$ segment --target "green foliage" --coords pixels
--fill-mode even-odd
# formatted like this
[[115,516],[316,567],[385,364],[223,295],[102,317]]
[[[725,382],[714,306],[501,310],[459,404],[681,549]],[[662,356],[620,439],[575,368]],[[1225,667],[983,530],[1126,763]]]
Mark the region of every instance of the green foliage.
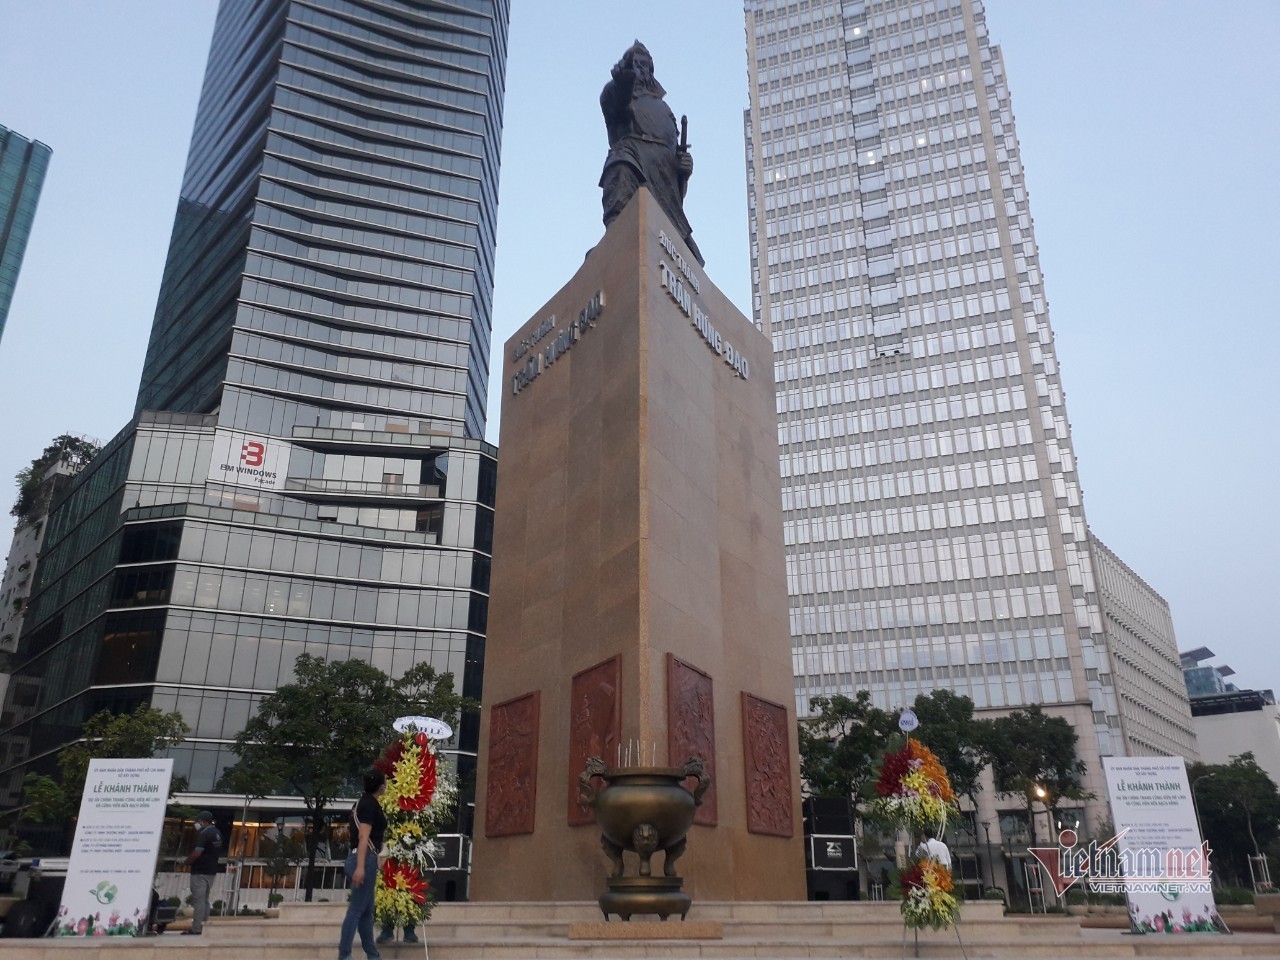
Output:
[[[84,725],[81,740],[65,748],[58,757],[59,775],[57,780],[41,774],[28,774],[24,779],[24,818],[33,822],[52,822],[69,819],[78,812],[90,761],[96,759],[153,757],[158,753],[184,740],[189,728],[179,712],[165,713],[142,703],[130,714],[116,714],[106,709],[92,716]],[[186,789],[186,778],[176,776],[171,783],[171,792],[180,792]]]
[[89,463],[100,451],[99,445],[85,438],[64,434],[54,439],[33,462],[14,477],[19,493],[9,513],[18,520],[19,525],[29,522],[42,508],[39,497],[41,483],[47,470],[60,460],[66,460],[76,467],[81,468]]
[[997,900],[1003,903],[1007,903],[1007,895],[1004,889],[999,887],[987,887],[983,894],[983,899],[988,900]]
[[1076,746],[1078,737],[1066,718],[1046,715],[1037,703],[1024,710],[1016,710],[1007,716],[994,719],[986,730],[986,752],[990,760],[996,790],[1001,793],[1020,794],[1028,811],[1033,845],[1037,841],[1035,817],[1031,808],[1038,798],[1036,788],[1041,787],[1047,795],[1042,800],[1051,811],[1062,798],[1081,800],[1090,798],[1080,785],[1087,766],[1077,757]]
[[1280,794],[1275,783],[1257,763],[1251,751],[1232,758],[1229,764],[1191,764],[1188,770],[1188,776],[1198,808],[1204,835],[1210,846],[1214,866],[1241,885],[1250,882],[1249,855],[1262,853],[1261,848],[1280,838]]
[[260,855],[264,860],[264,871],[274,881],[287,876],[293,868],[306,859],[307,851],[305,840],[296,833],[286,834],[279,830],[275,838],[263,837],[260,842]]
[[55,822],[68,819],[74,815],[76,810],[59,782],[53,778],[42,774],[28,773],[23,779],[23,809],[21,818],[34,823]]
[[1080,905],[1123,906],[1128,902],[1123,894],[1111,893],[1094,893],[1084,886],[1079,884],[1069,889],[1065,895],[1065,903],[1072,905]]
[[970,698],[947,689],[939,689],[929,694],[917,696],[912,708],[921,724],[911,735],[936,754],[946,770],[954,792],[975,802],[980,788],[980,774],[989,761],[986,745],[989,740],[990,721],[974,719],[974,704]]
[[1214,889],[1214,899],[1217,905],[1249,905],[1254,903],[1255,899],[1254,893],[1250,888],[1234,886],[1223,886]]
[[854,698],[841,695],[813,698],[811,704],[818,711],[816,716],[799,722],[799,744],[801,759],[801,774],[808,789],[813,796],[850,798],[855,804],[869,796],[879,761],[888,740],[896,731],[896,719],[892,714],[873,706],[868,692],[860,689]]
[[234,741],[239,762],[224,772],[221,788],[245,796],[264,796],[271,793],[290,793],[303,799],[309,824],[306,899],[312,900],[317,850],[325,829],[325,812],[336,799],[360,794],[360,777],[394,735],[392,720],[407,714],[428,714],[456,726],[461,710],[472,705],[454,692],[452,674],[439,674],[427,663],[417,665],[396,681],[366,661],[352,660],[329,662],[320,657],[304,654],[295,663],[293,681],[260,700],[257,712]]
[[106,709],[90,718],[84,726],[81,741],[64,749],[59,759],[63,788],[78,801],[83,790],[90,759],[152,757],[157,753],[184,740],[190,729],[179,712],[165,713],[146,704],[140,704],[132,714],[115,714]]
[[260,854],[264,859],[264,871],[272,879],[268,901],[269,906],[274,906],[283,900],[283,895],[275,893],[281,879],[292,874],[296,867],[308,858],[305,840],[295,832],[287,833],[278,828],[275,838],[263,837],[260,843]]

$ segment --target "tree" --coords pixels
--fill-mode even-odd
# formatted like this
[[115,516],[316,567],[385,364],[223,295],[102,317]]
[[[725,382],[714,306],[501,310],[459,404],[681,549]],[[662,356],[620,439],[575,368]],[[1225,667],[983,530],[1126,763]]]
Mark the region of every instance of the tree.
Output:
[[1231,875],[1237,885],[1244,885],[1249,879],[1248,856],[1261,854],[1261,847],[1280,837],[1280,791],[1265,771],[1258,765],[1251,751],[1232,757],[1229,764],[1191,764],[1188,770],[1189,781],[1197,804],[1203,831],[1212,851],[1215,866]]
[[470,705],[454,692],[452,674],[439,674],[428,664],[418,664],[396,681],[366,661],[352,660],[330,662],[304,653],[295,663],[293,681],[260,700],[257,712],[234,741],[239,761],[224,772],[221,786],[236,793],[257,797],[277,792],[294,794],[303,801],[308,824],[306,901],[312,900],[317,852],[327,825],[326,815],[335,800],[360,794],[360,778],[394,734],[391,724],[396,717],[412,713],[430,715],[456,726],[461,709]]
[[848,798],[855,806],[867,796],[872,786],[878,763],[887,741],[897,730],[894,715],[872,705],[870,693],[860,689],[853,698],[838,694],[830,697],[816,697],[810,700],[818,715],[799,722],[799,739],[802,778],[813,796]]
[[912,708],[921,724],[911,735],[936,754],[947,771],[953,789],[958,796],[965,796],[976,805],[976,798],[980,788],[980,775],[989,761],[987,746],[991,721],[974,719],[974,704],[970,698],[947,689],[939,689],[927,695],[918,695]]
[[44,505],[40,501],[40,492],[45,473],[57,462],[65,460],[78,469],[88,464],[100,452],[100,445],[83,437],[65,434],[54,439],[32,463],[17,474],[15,480],[19,493],[9,513],[18,520],[19,525],[25,524],[38,514]]
[[274,906],[278,903],[277,890],[280,880],[293,874],[299,864],[307,858],[306,842],[294,833],[286,834],[283,829],[282,821],[278,821],[276,838],[262,837],[260,855],[265,859],[264,870],[271,880],[267,906]]
[[[22,818],[35,823],[68,821],[78,813],[90,761],[96,759],[153,757],[158,753],[184,740],[189,728],[179,712],[166,713],[142,703],[130,714],[116,714],[106,709],[91,717],[85,724],[79,741],[63,749],[58,759],[59,775],[57,779],[41,774],[27,774],[23,781],[24,799]],[[175,777],[171,783],[171,793],[186,790],[185,777]]]
[[1032,843],[1037,843],[1033,805],[1039,799],[1052,815],[1058,801],[1064,797],[1083,800],[1091,796],[1081,789],[1081,778],[1087,769],[1085,763],[1078,758],[1076,748],[1078,737],[1066,718],[1046,715],[1037,703],[1024,710],[1016,710],[1007,716],[993,719],[987,729],[987,746],[996,792],[1021,795],[1027,810]]

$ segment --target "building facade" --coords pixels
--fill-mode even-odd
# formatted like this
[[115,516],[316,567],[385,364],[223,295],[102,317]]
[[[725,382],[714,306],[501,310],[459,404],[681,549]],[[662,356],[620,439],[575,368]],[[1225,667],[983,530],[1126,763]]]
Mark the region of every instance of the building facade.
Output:
[[[198,801],[216,804],[217,783],[255,700],[290,679],[299,653],[366,660],[396,675],[424,659],[453,674],[464,695],[480,696],[496,454],[483,440],[508,4],[502,0],[442,4],[426,0],[223,0],[219,13],[133,421],[106,447],[55,511],[17,659],[29,703],[14,704],[0,789],[12,800],[23,770],[45,767],[93,711],[144,702],[183,713],[194,732],[172,755]],[[474,759],[476,725],[467,720],[453,746],[464,780]]]
[[1135,756],[1183,756],[1189,763],[1201,759],[1170,609],[1167,601],[1091,532],[1090,543],[1104,619],[1104,627],[1111,656],[1126,753]]
[[1217,655],[1207,647],[1200,647],[1193,650],[1180,652],[1180,662],[1187,694],[1193,701],[1198,697],[1234,692],[1238,688],[1225,678],[1236,675],[1234,669],[1227,665],[1212,665],[1205,663]]
[[[16,652],[35,578],[35,573],[43,543],[50,509],[55,498],[59,497],[84,464],[69,456],[49,464],[40,479],[39,485],[26,511],[18,518],[0,582],[0,704],[2,704],[9,684],[12,655]],[[9,725],[0,716],[0,729]]]
[[1191,707],[1201,762],[1208,764],[1228,764],[1236,757],[1250,751],[1258,764],[1276,784],[1280,784],[1280,708],[1276,704],[1273,692],[1269,690],[1233,690],[1228,692],[1192,697]]
[[[1075,726],[1088,791],[1105,798],[1100,757],[1129,750],[1089,535],[1001,50],[989,40],[981,0],[745,0],[750,95],[745,130],[755,320],[773,338],[798,712],[807,715],[811,697],[868,689],[879,708],[900,708],[937,687],[965,694],[986,716],[1037,703]],[[1179,715],[1172,730],[1145,738],[1167,750],[1185,732]],[[1102,802],[1088,816],[1093,823],[1106,816]]]
[[29,140],[0,125],[0,338],[3,332],[52,151],[44,143]]

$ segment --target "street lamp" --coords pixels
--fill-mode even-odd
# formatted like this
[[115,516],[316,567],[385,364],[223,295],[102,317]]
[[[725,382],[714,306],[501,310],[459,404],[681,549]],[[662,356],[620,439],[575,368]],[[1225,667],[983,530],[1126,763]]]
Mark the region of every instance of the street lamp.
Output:
[[[1046,830],[1048,835],[1047,840],[1051,842],[1053,838],[1053,825],[1052,814],[1050,808],[1050,794],[1043,785],[1036,784],[1033,791],[1036,797],[1041,803],[1044,809],[1046,817]],[[1031,815],[1032,825],[1032,834],[1034,840],[1034,824],[1035,814],[1033,810]]]
[[995,887],[994,876],[994,865],[992,859],[991,844],[989,831],[990,823],[984,820],[980,822],[985,834],[986,842],[986,855],[990,885]]

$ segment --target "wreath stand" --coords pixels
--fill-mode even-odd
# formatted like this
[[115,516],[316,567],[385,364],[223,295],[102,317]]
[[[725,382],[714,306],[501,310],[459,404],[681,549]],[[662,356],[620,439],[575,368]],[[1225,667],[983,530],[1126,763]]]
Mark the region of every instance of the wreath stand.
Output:
[[[903,931],[902,950],[902,956],[905,960],[906,954],[906,946],[908,929],[912,930],[914,938],[914,955],[917,959],[920,956],[919,951],[918,928],[909,928],[904,919]],[[967,953],[960,935],[957,923],[951,925],[956,935],[964,960],[968,960]]]

